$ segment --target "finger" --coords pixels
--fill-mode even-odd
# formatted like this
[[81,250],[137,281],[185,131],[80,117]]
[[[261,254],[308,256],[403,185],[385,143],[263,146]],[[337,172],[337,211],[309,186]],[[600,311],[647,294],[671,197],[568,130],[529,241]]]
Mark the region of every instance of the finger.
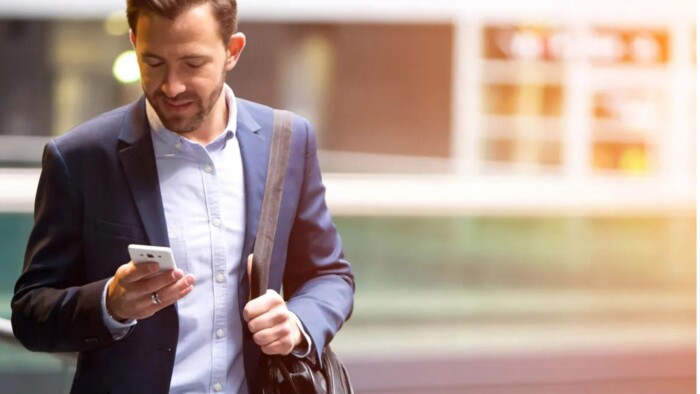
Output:
[[248,322],[265,313],[273,309],[274,307],[284,303],[284,301],[280,295],[276,292],[274,290],[268,289],[265,294],[248,302],[244,308],[243,315],[245,321]]
[[131,285],[131,291],[138,295],[149,294],[160,290],[176,282],[184,277],[185,275],[183,271],[179,269],[157,274],[150,277],[141,279],[140,281],[134,282]]
[[134,315],[133,319],[139,320],[147,318],[153,315],[161,309],[161,304],[154,304],[151,295],[143,295],[139,298],[138,302],[133,303],[135,309],[133,313]]
[[125,307],[125,316],[130,319],[134,319],[138,320],[147,318],[151,316],[160,309],[157,305],[153,303],[152,299],[150,294],[146,295],[140,295],[139,297],[131,299],[128,301]]
[[158,292],[158,299],[162,302],[158,303],[153,303],[152,293],[146,294],[139,297],[138,301],[132,304],[135,308],[133,314],[135,319],[143,319],[151,316],[163,309],[173,304],[187,295],[193,290],[194,277],[192,275],[188,275],[176,283],[165,288]]
[[194,276],[190,275],[189,274],[175,283],[157,292],[162,303],[155,305],[158,311],[169,306],[177,302],[190,293],[194,287]]
[[142,279],[156,272],[159,268],[159,264],[155,262],[151,263],[144,263],[136,264],[131,261],[126,264],[119,267],[115,276],[120,282],[127,283],[132,283]]
[[283,306],[277,307],[251,320],[248,324],[248,329],[254,334],[263,330],[271,328],[277,325],[288,324],[289,318],[288,310]]
[[190,292],[194,286],[195,280],[193,275],[189,274],[176,282],[157,291],[159,298],[162,302],[159,306],[165,305],[166,306],[176,302]]
[[260,346],[266,346],[271,344],[276,341],[282,340],[284,337],[289,336],[291,339],[291,329],[288,324],[279,324],[272,327],[264,329],[255,333],[253,336],[254,342]]
[[286,337],[282,339],[261,347],[262,352],[268,355],[287,355],[291,353],[294,348],[291,339]]

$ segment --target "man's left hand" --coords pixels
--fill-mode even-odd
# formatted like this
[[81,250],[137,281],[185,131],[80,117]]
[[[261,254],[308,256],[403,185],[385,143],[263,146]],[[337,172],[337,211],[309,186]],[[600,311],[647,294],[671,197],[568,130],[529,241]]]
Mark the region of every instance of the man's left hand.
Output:
[[[293,349],[304,341],[303,337],[296,322],[296,317],[289,311],[283,298],[275,290],[268,290],[265,294],[248,302],[243,311],[243,316],[248,325],[248,329],[252,332],[255,343],[259,345],[264,353],[270,355],[289,355]],[[250,268],[252,264],[252,255],[249,255],[247,264],[248,272],[250,279]]]

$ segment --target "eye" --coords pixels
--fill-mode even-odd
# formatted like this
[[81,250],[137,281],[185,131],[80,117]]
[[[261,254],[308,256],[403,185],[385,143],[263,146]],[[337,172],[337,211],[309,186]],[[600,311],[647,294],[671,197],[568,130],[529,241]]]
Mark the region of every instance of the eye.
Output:
[[164,63],[161,61],[160,61],[152,59],[147,59],[146,61],[145,59],[145,64],[150,67],[155,68],[160,66]]
[[189,61],[191,62],[186,62],[186,65],[191,68],[198,68],[202,67],[205,63],[204,61]]

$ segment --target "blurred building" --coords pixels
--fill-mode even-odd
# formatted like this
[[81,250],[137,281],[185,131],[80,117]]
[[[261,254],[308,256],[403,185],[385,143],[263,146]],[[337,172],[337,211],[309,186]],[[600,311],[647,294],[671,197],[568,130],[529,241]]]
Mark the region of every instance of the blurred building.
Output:
[[[696,3],[690,0],[542,1],[306,1],[240,0],[240,27],[249,43],[228,81],[238,96],[295,111],[311,120],[316,129],[328,200],[357,275],[357,301],[354,315],[333,345],[350,366],[359,392],[446,393],[683,393],[695,391],[696,133]],[[0,106],[0,294],[0,317],[9,317],[9,302],[29,230],[42,147],[49,139],[102,112],[136,99],[140,95],[121,0],[41,2],[4,0],[0,8]],[[13,350],[0,357],[0,377],[20,387],[38,375],[51,387],[67,375],[54,360]]]

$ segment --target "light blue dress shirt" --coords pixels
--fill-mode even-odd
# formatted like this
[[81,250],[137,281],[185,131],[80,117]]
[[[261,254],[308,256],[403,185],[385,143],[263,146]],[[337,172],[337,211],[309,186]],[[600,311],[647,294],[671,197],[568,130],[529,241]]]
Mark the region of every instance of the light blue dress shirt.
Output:
[[[245,228],[245,213],[243,171],[240,150],[236,136],[237,107],[235,95],[229,85],[224,85],[224,91],[228,112],[227,128],[205,147],[165,128],[151,105],[147,103],[147,117],[150,125],[170,245],[178,268],[196,277],[192,292],[178,302],[179,335],[170,393],[247,393],[242,350],[243,326],[240,316],[237,287],[246,266],[240,262]],[[103,297],[104,321],[116,339],[122,338],[136,321],[120,323],[109,317],[104,306],[106,287]],[[311,341],[297,317],[296,322],[309,345],[305,352],[294,351],[296,356],[303,357],[309,354]]]
[[245,228],[245,217],[243,172],[240,151],[235,135],[237,114],[233,91],[227,87],[225,91],[229,114],[226,130],[204,147],[164,128],[151,105],[147,103],[147,115],[151,128],[159,180],[170,244],[178,267],[195,277],[196,281],[191,294],[178,301],[179,335],[170,393],[197,393],[216,392],[247,393],[242,351],[242,324],[240,319],[237,286],[245,268],[240,262]]

